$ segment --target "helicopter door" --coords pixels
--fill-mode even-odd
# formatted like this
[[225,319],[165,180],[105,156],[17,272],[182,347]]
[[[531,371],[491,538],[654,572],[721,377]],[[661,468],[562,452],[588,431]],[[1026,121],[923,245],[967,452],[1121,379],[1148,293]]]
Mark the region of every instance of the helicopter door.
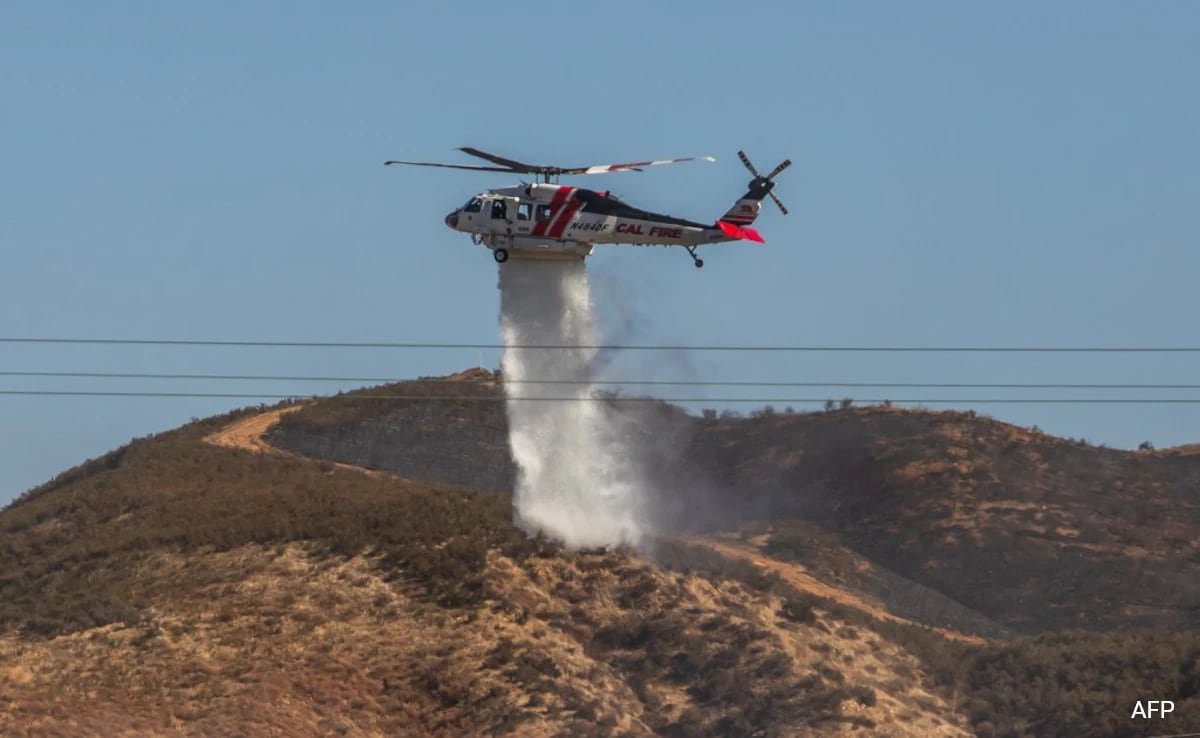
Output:
[[489,200],[486,205],[492,231],[498,233],[513,234],[517,229],[519,199],[512,197],[496,197]]
[[531,201],[520,201],[516,203],[515,217],[514,220],[515,232],[519,234],[529,234],[533,228],[534,222],[534,207],[535,203]]

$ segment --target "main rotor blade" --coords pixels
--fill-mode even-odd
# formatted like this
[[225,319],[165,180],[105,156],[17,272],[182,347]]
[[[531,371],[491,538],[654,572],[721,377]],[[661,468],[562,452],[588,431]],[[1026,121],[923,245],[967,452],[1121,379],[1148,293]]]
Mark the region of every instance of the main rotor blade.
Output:
[[791,159],[786,159],[775,167],[766,177],[766,179],[771,180],[780,173],[792,164]]
[[739,150],[738,155],[741,161],[752,174],[756,178],[760,176],[757,170],[751,163],[743,151]]
[[472,147],[459,147],[458,150],[470,155],[501,165],[520,172],[531,173],[540,172],[548,167],[545,167],[528,164],[489,153]]
[[641,171],[646,167],[679,163],[691,161],[705,161],[712,162],[716,159],[711,156],[701,156],[699,157],[686,157],[661,160],[654,160],[616,164],[596,165],[584,167],[562,169],[560,173],[569,175],[580,174],[593,174],[632,170]]
[[787,209],[776,195],[772,192],[768,193],[772,199],[779,208],[784,215],[789,214]]
[[422,166],[482,171],[516,172],[521,174],[521,170],[516,170],[506,167],[496,167],[473,165],[465,165],[425,162],[390,160],[383,163],[386,165],[391,165],[396,164]]

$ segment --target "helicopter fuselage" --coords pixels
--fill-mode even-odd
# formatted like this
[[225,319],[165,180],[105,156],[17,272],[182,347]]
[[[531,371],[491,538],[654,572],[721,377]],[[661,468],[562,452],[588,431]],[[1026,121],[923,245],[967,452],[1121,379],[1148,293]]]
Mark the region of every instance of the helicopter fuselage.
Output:
[[736,240],[715,224],[709,225],[638,209],[609,194],[565,185],[535,183],[491,190],[478,194],[444,219],[452,229],[471,234],[475,241],[495,251],[502,249],[514,256],[531,257],[583,257],[591,254],[595,243],[638,245],[684,246],[690,250],[700,245]]

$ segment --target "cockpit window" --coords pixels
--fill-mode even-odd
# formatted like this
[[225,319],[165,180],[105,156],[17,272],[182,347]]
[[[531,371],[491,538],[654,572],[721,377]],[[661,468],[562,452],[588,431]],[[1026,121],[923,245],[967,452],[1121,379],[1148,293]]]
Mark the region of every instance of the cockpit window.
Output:
[[473,213],[477,213],[481,211],[482,201],[477,197],[472,197],[463,208],[463,212]]

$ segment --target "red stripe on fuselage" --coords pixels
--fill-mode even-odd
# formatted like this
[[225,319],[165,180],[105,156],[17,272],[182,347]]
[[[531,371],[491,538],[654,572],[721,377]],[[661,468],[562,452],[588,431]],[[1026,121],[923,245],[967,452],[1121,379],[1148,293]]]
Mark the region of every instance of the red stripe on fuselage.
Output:
[[538,221],[535,225],[531,235],[537,236],[541,236],[545,235],[547,230],[554,221],[557,214],[566,199],[575,188],[565,186],[561,186],[555,192],[552,198],[549,208],[549,215],[547,219]]
[[[573,197],[569,197],[567,204],[564,206],[548,232],[548,236],[552,238],[560,238],[564,232],[568,224],[577,212],[582,208],[584,203],[581,199]],[[570,188],[572,196],[576,188]]]

